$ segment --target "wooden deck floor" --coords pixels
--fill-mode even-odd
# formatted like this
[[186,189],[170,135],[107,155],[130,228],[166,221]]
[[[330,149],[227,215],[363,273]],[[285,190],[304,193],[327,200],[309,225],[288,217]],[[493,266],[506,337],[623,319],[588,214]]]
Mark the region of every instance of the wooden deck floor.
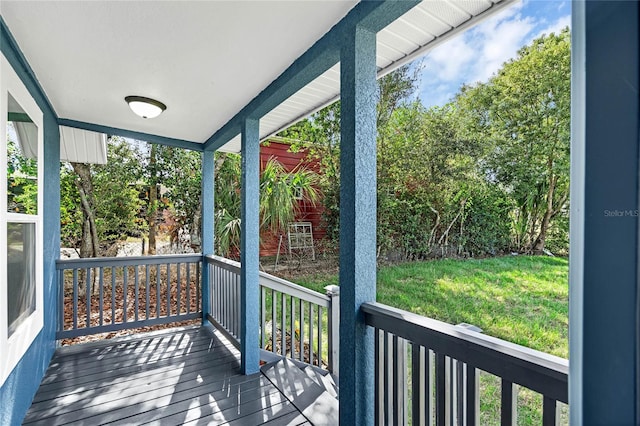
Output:
[[210,328],[193,327],[95,343],[62,348],[57,351],[24,420],[24,424],[59,425],[63,424],[86,425],[150,424],[175,425],[183,424],[202,425],[208,424],[253,425],[288,425],[311,424],[261,372],[247,377],[239,373],[239,352],[219,334]]

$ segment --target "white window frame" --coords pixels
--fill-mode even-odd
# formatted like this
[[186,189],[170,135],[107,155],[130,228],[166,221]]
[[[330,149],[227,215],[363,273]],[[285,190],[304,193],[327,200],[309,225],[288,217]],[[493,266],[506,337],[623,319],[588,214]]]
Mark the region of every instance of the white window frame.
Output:
[[[43,281],[43,232],[42,228],[43,206],[43,176],[44,168],[43,145],[43,114],[30,94],[4,55],[0,55],[0,64],[0,129],[2,141],[0,145],[0,300],[0,386],[2,386],[42,329],[44,320]],[[38,157],[37,166],[38,174],[37,215],[30,215],[7,212],[7,197],[6,193],[7,183],[7,140],[8,93],[16,100],[38,128]],[[7,223],[34,223],[36,230],[36,245],[35,249],[36,273],[36,304],[35,309],[17,328],[12,335],[8,337],[7,274],[8,269],[7,260],[8,255],[7,228]]]

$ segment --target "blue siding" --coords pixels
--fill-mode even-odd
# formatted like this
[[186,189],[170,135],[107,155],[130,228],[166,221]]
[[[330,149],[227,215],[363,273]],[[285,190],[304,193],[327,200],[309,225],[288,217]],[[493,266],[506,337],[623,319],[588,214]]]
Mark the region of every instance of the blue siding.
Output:
[[44,116],[44,204],[43,221],[44,249],[44,327],[19,363],[0,389],[0,424],[5,425],[20,424],[38,387],[55,349],[55,339],[56,323],[58,315],[55,261],[59,256],[60,227],[59,206],[59,151],[59,132],[56,116],[14,40],[2,19],[0,21],[0,49],[14,69],[37,103]]

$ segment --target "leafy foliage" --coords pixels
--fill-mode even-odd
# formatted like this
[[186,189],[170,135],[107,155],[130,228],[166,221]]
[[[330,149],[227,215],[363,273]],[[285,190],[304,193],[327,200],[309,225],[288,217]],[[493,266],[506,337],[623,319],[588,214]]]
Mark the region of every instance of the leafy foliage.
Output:
[[516,209],[513,214],[514,226],[514,244],[518,249],[540,252],[544,250],[547,233],[552,221],[566,208],[569,194],[570,97],[570,32],[567,28],[557,35],[553,34],[536,39],[530,46],[523,47],[516,58],[506,63],[500,71],[486,83],[463,88],[458,100],[475,119],[477,135],[487,141],[491,148],[486,163],[486,173],[506,190],[516,203]]
[[18,145],[9,139],[7,142],[7,157],[8,211],[16,213],[33,214],[37,214],[37,195],[38,191],[37,180],[37,160],[24,157]]
[[[94,212],[97,235],[101,248],[105,253],[111,246],[123,240],[128,236],[137,236],[145,229],[146,224],[139,215],[143,208],[143,201],[140,197],[140,183],[143,171],[140,151],[121,138],[111,137],[107,146],[108,163],[103,165],[89,165],[92,192],[91,196]],[[72,247],[80,247],[83,236],[83,216],[78,188],[80,176],[67,163],[61,166],[61,244]]]
[[[417,85],[416,73],[419,67],[403,67],[379,80],[377,119],[378,253],[401,258],[419,258],[450,255],[461,256],[491,255],[512,250],[542,252],[549,235],[554,250],[564,253],[568,246],[568,228],[567,215],[569,167],[570,35],[568,29],[557,35],[543,36],[524,48],[486,83],[463,87],[453,102],[443,107],[426,108],[412,98]],[[301,141],[299,146],[308,150],[320,162],[322,174],[320,180],[324,195],[325,224],[329,235],[337,243],[339,224],[339,179],[340,103],[336,102],[281,134]]]

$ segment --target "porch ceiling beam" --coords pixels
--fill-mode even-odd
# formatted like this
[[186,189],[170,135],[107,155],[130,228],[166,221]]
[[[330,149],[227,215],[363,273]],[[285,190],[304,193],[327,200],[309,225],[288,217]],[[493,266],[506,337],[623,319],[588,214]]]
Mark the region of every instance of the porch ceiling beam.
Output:
[[245,118],[259,119],[335,64],[340,60],[340,49],[348,35],[356,26],[376,33],[419,3],[419,0],[402,0],[400,1],[361,1],[337,24],[300,57],[263,91],[257,96],[219,130],[210,137],[204,144],[204,150],[216,150],[240,133],[242,124]]
[[162,145],[170,146],[187,149],[195,151],[203,151],[203,144],[195,142],[183,140],[130,130],[117,128],[96,124],[61,118],[57,120],[59,125],[112,135],[139,140]]

